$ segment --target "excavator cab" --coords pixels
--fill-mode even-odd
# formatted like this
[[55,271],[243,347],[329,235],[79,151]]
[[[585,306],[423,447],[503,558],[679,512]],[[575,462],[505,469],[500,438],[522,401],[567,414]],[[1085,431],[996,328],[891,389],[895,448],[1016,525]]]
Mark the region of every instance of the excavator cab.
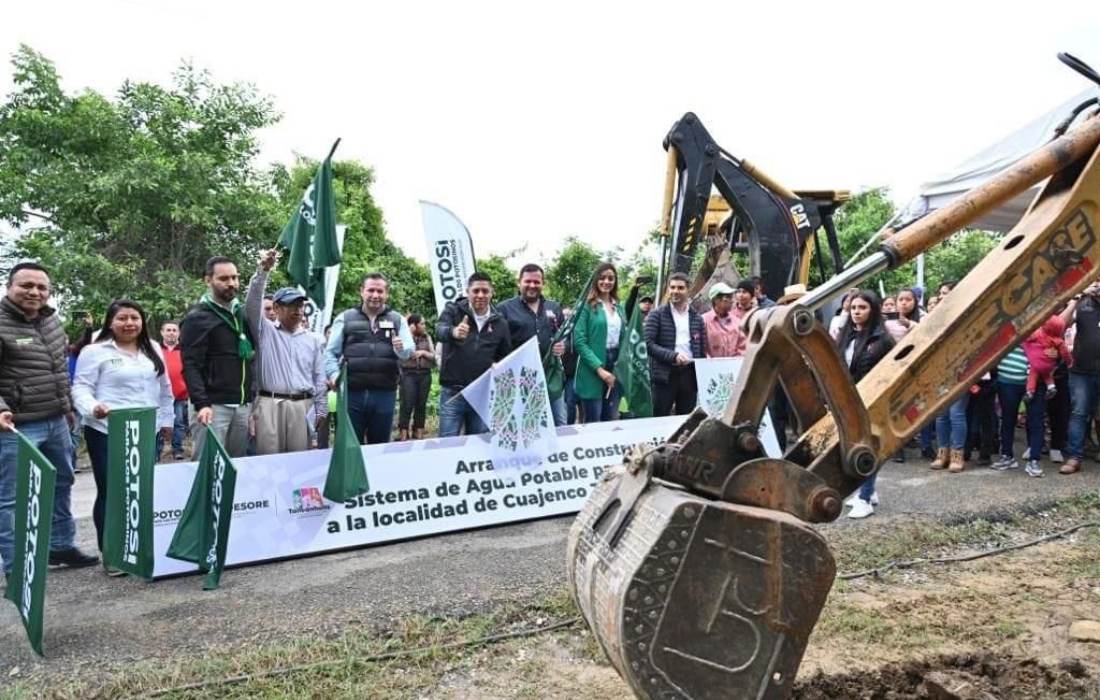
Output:
[[779,297],[787,285],[809,282],[811,260],[816,260],[821,280],[840,272],[843,264],[833,218],[834,211],[850,198],[847,190],[790,191],[747,160],[738,159],[717,144],[695,114],[687,113],[671,127],[663,142],[668,155],[662,223],[662,253],[659,291],[663,293],[663,281],[670,272],[696,273],[688,292],[694,297],[718,280],[734,285],[744,276],[760,277],[771,296]]

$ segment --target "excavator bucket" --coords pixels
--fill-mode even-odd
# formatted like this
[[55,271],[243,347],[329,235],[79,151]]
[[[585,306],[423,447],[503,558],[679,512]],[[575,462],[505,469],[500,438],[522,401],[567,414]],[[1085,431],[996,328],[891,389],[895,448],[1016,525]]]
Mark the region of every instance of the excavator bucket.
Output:
[[616,470],[597,487],[571,530],[567,562],[576,600],[605,653],[639,698],[780,698],[788,696],[809,636],[828,594],[836,569],[824,539],[806,523],[786,513],[703,498],[626,470]]

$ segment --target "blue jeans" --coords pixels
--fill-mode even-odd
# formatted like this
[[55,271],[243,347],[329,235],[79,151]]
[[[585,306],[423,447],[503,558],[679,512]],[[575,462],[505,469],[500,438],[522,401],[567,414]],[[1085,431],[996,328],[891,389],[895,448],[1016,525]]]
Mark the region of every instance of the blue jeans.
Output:
[[[173,454],[179,454],[183,452],[183,441],[186,435],[189,423],[188,409],[189,401],[186,399],[174,401],[174,419],[172,439],[172,446]],[[158,431],[156,439],[156,450],[158,457],[163,451],[163,439]]]
[[607,398],[587,399],[581,399],[581,404],[584,414],[584,423],[590,423],[619,420],[619,407],[621,399],[621,389],[617,382]]
[[[1026,385],[997,382],[998,398],[1001,409],[1000,444],[1000,455],[1007,457],[1014,457],[1014,436],[1020,403],[1026,392]],[[1041,453],[1045,437],[1046,387],[1040,382],[1035,394],[1027,405],[1026,416],[1027,442],[1031,459],[1038,460]]]
[[566,408],[565,392],[556,398],[558,399],[550,399],[551,411],[555,426],[561,426],[566,424],[567,413]]
[[966,409],[970,394],[965,393],[936,418],[936,433],[939,448],[949,448],[955,450],[963,450],[966,444],[967,432]]
[[1071,370],[1069,374],[1069,383],[1071,403],[1071,410],[1067,440],[1067,452],[1069,457],[1083,459],[1085,437],[1089,431],[1091,422],[1096,414],[1098,397],[1100,397],[1100,376],[1078,373]]
[[565,387],[563,397],[566,412],[565,423],[570,425],[576,423],[577,417],[577,409],[579,404],[579,400],[575,392],[575,388],[574,377],[567,377],[565,381]]
[[[348,390],[348,412],[357,438],[361,444],[376,444],[387,443],[391,440],[396,402],[396,389],[390,390],[370,389]],[[365,433],[365,443],[363,438]]]
[[488,432],[488,428],[483,422],[478,414],[460,394],[462,390],[454,387],[442,386],[440,390],[439,407],[439,437],[453,437],[461,434],[472,435]]
[[[71,512],[71,492],[75,477],[71,460],[72,448],[71,432],[64,415],[21,424],[17,427],[23,435],[39,449],[57,470],[50,544],[51,550],[63,550],[74,547],[76,524]],[[5,573],[10,573],[14,560],[15,497],[18,436],[11,432],[0,432],[0,555]]]
[[935,447],[933,438],[935,434],[935,420],[934,418],[921,428],[919,435],[919,443],[922,450],[927,449],[932,449]]
[[864,501],[870,503],[872,495],[875,492],[878,472],[876,471],[871,477],[864,481],[859,490],[859,498]]
[[[609,394],[593,399],[581,399],[581,403],[584,414],[584,423],[592,423],[619,420],[619,408],[622,396],[622,387],[617,380]],[[613,373],[615,363],[618,357],[618,348],[608,348],[603,368]],[[605,390],[601,384],[601,393]]]

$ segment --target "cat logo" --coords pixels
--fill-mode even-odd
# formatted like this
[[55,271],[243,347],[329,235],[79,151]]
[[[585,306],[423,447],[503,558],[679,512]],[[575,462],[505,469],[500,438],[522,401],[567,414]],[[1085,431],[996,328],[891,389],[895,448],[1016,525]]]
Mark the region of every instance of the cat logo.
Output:
[[795,225],[797,229],[810,228],[810,221],[803,205],[801,204],[796,204],[790,207],[790,212]]

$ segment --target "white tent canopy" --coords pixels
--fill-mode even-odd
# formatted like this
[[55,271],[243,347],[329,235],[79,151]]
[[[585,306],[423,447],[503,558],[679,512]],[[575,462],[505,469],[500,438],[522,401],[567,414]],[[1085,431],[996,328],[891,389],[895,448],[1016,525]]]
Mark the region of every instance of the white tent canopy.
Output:
[[[943,207],[966,192],[982,184],[1053,138],[1056,127],[1069,117],[1077,106],[1091,98],[1100,96],[1100,88],[1091,88],[1082,92],[1018,130],[971,157],[953,169],[921,185],[920,192],[906,207],[901,219],[907,221]],[[1019,221],[1039,190],[1036,186],[978,219],[971,227],[984,230],[1007,232]]]

